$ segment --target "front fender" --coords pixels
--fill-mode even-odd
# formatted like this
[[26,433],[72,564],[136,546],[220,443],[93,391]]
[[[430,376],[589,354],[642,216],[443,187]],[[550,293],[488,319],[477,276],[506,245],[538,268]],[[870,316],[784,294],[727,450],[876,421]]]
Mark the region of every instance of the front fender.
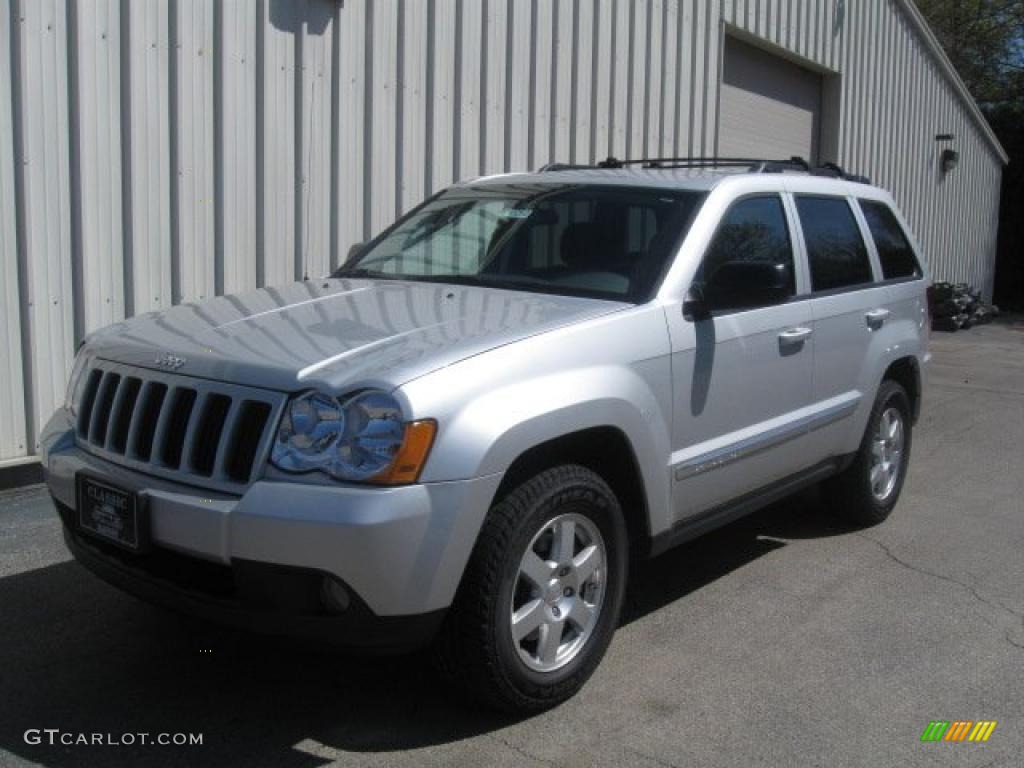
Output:
[[654,534],[671,524],[667,459],[670,453],[671,394],[667,331],[661,307],[651,307],[613,321],[600,320],[519,343],[462,362],[403,385],[396,394],[407,403],[414,418],[436,418],[440,427],[421,481],[438,482],[504,473],[520,455],[536,446],[592,427],[612,427],[623,433],[634,452],[647,501],[650,529]]

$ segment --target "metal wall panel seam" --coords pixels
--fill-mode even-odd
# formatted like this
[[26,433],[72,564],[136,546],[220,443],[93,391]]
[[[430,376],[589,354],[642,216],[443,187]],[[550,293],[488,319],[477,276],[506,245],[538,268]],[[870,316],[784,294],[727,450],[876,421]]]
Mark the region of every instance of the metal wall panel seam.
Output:
[[72,304],[73,342],[76,346],[86,333],[85,279],[83,275],[84,264],[83,251],[83,226],[81,164],[81,143],[82,139],[79,77],[80,67],[75,65],[78,59],[78,41],[79,29],[78,4],[76,0],[72,0],[66,4],[66,20],[67,115],[68,173],[70,249],[71,294],[61,297]]
[[332,216],[331,185],[331,147],[336,141],[331,132],[331,99],[334,75],[332,65],[336,36],[333,24],[334,5],[324,0],[311,0],[303,23],[298,31],[302,44],[301,72],[302,154],[299,158],[299,176],[302,195],[301,244],[297,277],[322,277],[330,271],[330,220]]
[[81,215],[81,258],[83,331],[87,332],[122,319],[124,315],[123,233],[121,192],[120,39],[119,0],[94,0],[88,3],[75,4],[79,16],[76,57],[68,61],[72,69],[87,76],[71,80],[77,109],[79,174],[77,191],[73,190],[73,198],[78,198]]
[[43,0],[19,5],[19,86],[17,94],[23,167],[21,204],[25,213],[23,235],[19,239],[26,282],[22,299],[28,303],[28,322],[21,323],[28,331],[23,352],[31,379],[32,409],[27,412],[29,438],[34,446],[38,428],[62,400],[74,344],[73,295],[71,273],[70,146],[66,4]]
[[574,98],[576,123],[572,127],[574,139],[572,162],[591,163],[595,161],[593,120],[595,101],[594,81],[597,50],[594,32],[596,15],[594,5],[587,2],[578,2],[576,6],[576,54],[577,61],[574,88]]
[[643,32],[643,78],[642,101],[641,153],[643,157],[650,157],[651,134],[652,80],[655,76],[653,68],[654,40],[652,27],[653,23],[653,11],[655,0],[648,0],[645,5]]
[[255,278],[257,287],[263,287],[267,280],[266,213],[266,160],[265,156],[266,134],[266,75],[267,61],[266,50],[267,0],[257,0],[256,8],[254,64],[255,93],[254,98],[255,119],[254,142],[254,188],[255,210],[254,242],[255,250]]
[[705,97],[705,72],[704,67],[706,46],[704,42],[704,28],[707,20],[704,11],[705,6],[703,0],[690,0],[693,16],[693,40],[692,47],[693,53],[692,68],[690,74],[691,78],[689,84],[692,96],[689,113],[690,122],[688,155],[692,156],[702,154],[701,145],[703,137],[703,114],[700,107],[704,102]]
[[571,87],[571,74],[573,1],[569,0],[562,0],[553,5],[553,48],[551,60],[552,67],[550,121],[551,132],[549,161],[564,161],[569,158],[571,129],[569,124]]
[[612,105],[612,92],[614,80],[613,68],[614,60],[613,39],[614,33],[614,1],[598,4],[595,14],[595,75],[594,79],[596,91],[594,95],[594,159],[600,159],[610,154],[614,115]]
[[214,215],[214,291],[218,296],[225,292],[225,195],[224,106],[224,60],[226,45],[226,33],[224,27],[224,1],[215,3],[213,19],[213,111],[214,133],[213,137],[214,187],[213,195]]
[[677,37],[677,16],[678,12],[676,0],[666,0],[663,5],[663,17],[662,21],[664,62],[662,75],[660,123],[661,142],[657,152],[662,156],[673,156],[675,131],[674,117],[676,108],[676,82],[678,57],[679,53]]
[[192,3],[178,3],[178,39],[175,54],[178,59],[179,147],[179,197],[180,257],[182,300],[193,301],[210,297],[213,293],[213,172],[214,168],[213,147],[212,50],[213,2],[207,1]]
[[338,37],[339,61],[339,132],[337,136],[339,171],[339,196],[335,203],[334,215],[338,221],[339,260],[344,261],[351,246],[365,240],[364,222],[365,200],[365,154],[364,149],[366,118],[366,36],[364,32],[367,8],[363,0],[338,5],[339,32]]
[[256,233],[259,227],[257,213],[258,186],[256,176],[258,149],[256,125],[258,121],[256,102],[259,85],[256,75],[259,63],[255,48],[259,24],[258,7],[248,0],[224,0],[221,15],[220,32],[217,36],[218,59],[221,63],[220,92],[223,103],[217,111],[216,129],[219,185],[216,194],[216,210],[223,220],[219,223],[220,255],[224,290],[229,293],[252,289],[258,282]]
[[133,227],[134,218],[131,194],[132,162],[131,109],[131,52],[129,39],[131,32],[130,7],[128,0],[120,0],[119,27],[119,54],[120,68],[119,75],[120,143],[120,190],[122,237],[122,295],[124,316],[129,317],[135,315],[135,294],[134,259],[135,249]]
[[[330,102],[330,173],[327,216],[329,220],[329,247],[328,260],[329,269],[332,273],[341,263],[340,225],[338,213],[340,205],[340,143],[341,59],[340,55],[341,17],[341,3],[334,3],[331,21],[333,40],[330,65],[331,77]],[[425,185],[429,188],[429,164],[426,164]],[[430,8],[433,9],[433,0],[429,0]],[[429,137],[430,124],[426,126]]]
[[707,23],[705,37],[705,88],[703,133],[701,149],[704,156],[715,152],[717,147],[718,119],[718,96],[722,73],[722,60],[721,43],[724,33],[724,26],[721,19],[718,0],[707,0]]
[[612,0],[611,15],[609,20],[610,32],[608,130],[608,156],[622,156],[625,145],[625,117],[627,93],[626,89],[627,65],[623,51],[628,49],[628,27],[629,11],[626,0]]
[[[513,69],[515,58],[515,51],[514,30],[516,26],[514,12],[516,6],[515,2],[508,2],[506,9],[504,44],[505,49],[504,74],[504,119],[502,127],[503,136],[502,157],[502,171],[506,173],[512,171],[512,135],[514,90]],[[428,61],[433,69],[432,57],[428,55]]]
[[0,461],[24,456],[28,451],[25,413],[26,393],[23,364],[23,339],[27,337],[22,322],[23,303],[19,273],[19,226],[17,222],[20,186],[16,181],[20,157],[16,156],[15,111],[16,67],[11,66],[18,51],[14,42],[19,23],[12,24],[16,10],[9,0],[0,0],[0,295],[4,304],[0,310],[0,428]]
[[[485,53],[487,68],[481,83],[485,99],[482,103],[483,133],[482,157],[484,172],[489,173],[500,173],[505,171],[506,161],[506,139],[505,134],[506,114],[509,109],[506,77],[510,52],[507,47],[508,34],[506,29],[509,15],[509,0],[489,0],[485,32],[486,38]],[[410,200],[410,206],[418,201]]]
[[459,142],[455,149],[457,164],[457,178],[462,179],[480,176],[482,168],[481,164],[479,127],[483,105],[480,105],[482,72],[475,63],[480,61],[483,47],[483,7],[478,1],[462,2],[459,18],[461,33],[460,59],[455,63],[459,76],[459,98],[455,106],[455,118],[459,127]]
[[159,3],[134,4],[128,14],[129,31],[125,41],[127,45],[129,102],[131,108],[125,110],[126,126],[125,133],[130,153],[128,165],[123,171],[127,179],[127,195],[131,219],[125,239],[131,250],[124,257],[130,259],[133,281],[125,290],[131,292],[133,314],[171,306],[171,188],[169,94],[169,11],[165,0]]
[[428,194],[451,183],[453,171],[454,118],[453,99],[453,88],[455,76],[455,29],[457,25],[454,0],[433,0],[435,18],[439,20],[432,25],[430,31],[433,49],[431,72],[433,87],[433,114],[430,129],[431,142],[426,146],[430,157],[430,175]]

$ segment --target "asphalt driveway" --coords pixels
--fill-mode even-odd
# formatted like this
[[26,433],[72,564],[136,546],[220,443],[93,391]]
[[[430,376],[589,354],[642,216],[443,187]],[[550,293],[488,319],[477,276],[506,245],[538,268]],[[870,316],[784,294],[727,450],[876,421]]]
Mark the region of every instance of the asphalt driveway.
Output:
[[[260,765],[302,768],[327,765],[416,766],[677,766],[708,765],[1021,766],[1024,741],[1024,325],[1001,324],[933,337],[934,365],[904,495],[891,520],[871,530],[853,531],[835,526],[815,492],[808,492],[680,548],[650,563],[635,586],[623,625],[598,673],[577,698],[547,715],[516,721],[468,708],[438,689],[420,659],[351,660],[307,647],[226,632],[163,613],[113,590],[68,559],[50,503],[40,486],[0,494],[0,765],[87,766]],[[203,746],[54,746],[26,743],[25,730],[49,728],[72,734],[202,733]],[[996,720],[998,724],[987,743],[922,743],[919,738],[930,720]]]

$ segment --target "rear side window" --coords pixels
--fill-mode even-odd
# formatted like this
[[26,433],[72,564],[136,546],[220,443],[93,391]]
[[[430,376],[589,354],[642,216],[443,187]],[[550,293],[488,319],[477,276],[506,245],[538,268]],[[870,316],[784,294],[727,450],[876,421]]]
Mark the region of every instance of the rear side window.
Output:
[[854,216],[847,201],[841,198],[797,196],[796,203],[807,249],[813,291],[824,291],[870,283],[873,279],[867,250]]
[[910,243],[894,214],[887,204],[875,201],[859,200],[860,204],[876,247],[885,280],[891,279],[922,276],[921,269]]

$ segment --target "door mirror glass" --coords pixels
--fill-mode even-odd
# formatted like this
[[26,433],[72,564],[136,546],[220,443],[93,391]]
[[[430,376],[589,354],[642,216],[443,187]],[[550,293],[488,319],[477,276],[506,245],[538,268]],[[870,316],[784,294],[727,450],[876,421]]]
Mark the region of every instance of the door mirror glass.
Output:
[[788,298],[793,279],[790,267],[784,263],[774,263],[739,259],[727,261],[720,265],[704,286],[704,297],[708,306],[713,309],[743,309],[776,304]]
[[708,312],[742,311],[784,302],[795,294],[795,278],[792,247],[781,198],[777,195],[760,195],[739,200],[726,212],[695,276],[694,284],[703,288],[704,303]]

